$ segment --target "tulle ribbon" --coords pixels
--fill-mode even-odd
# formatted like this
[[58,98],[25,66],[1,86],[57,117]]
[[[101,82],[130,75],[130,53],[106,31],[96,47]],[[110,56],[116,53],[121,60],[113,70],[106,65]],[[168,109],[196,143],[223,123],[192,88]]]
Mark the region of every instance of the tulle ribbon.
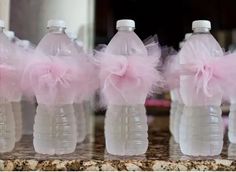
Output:
[[56,86],[59,85],[65,88],[69,88],[70,86],[71,78],[69,74],[68,76],[68,69],[63,68],[60,66],[53,64],[47,64],[45,65],[43,64],[36,67],[39,69],[37,70],[42,72],[42,76],[41,74],[38,79],[38,83],[40,87],[44,85],[49,85],[49,88],[53,90],[54,89],[56,89]]
[[103,69],[105,70],[109,73],[108,76],[105,78],[103,90],[104,92],[109,86],[110,85],[118,91],[122,97],[125,102],[128,103],[128,101],[126,97],[123,93],[121,89],[116,86],[116,83],[114,83],[114,80],[118,80],[122,82],[122,79],[124,83],[124,81],[126,76],[134,78],[137,82],[136,86],[138,87],[140,84],[140,79],[138,76],[137,78],[134,76],[127,76],[127,71],[129,66],[129,62],[127,58],[128,57],[122,56],[117,57],[119,58],[114,59],[113,63],[109,65],[108,65]]
[[57,96],[61,96],[61,94],[66,94],[66,92],[71,92],[75,91],[76,76],[76,72],[74,70],[73,72],[73,67],[67,66],[69,65],[59,63],[54,61],[55,62],[46,62],[36,63],[30,66],[30,69],[28,70],[29,74],[29,81],[33,90],[34,94],[35,94],[39,93],[49,97],[53,101],[49,103],[53,103],[55,100]]
[[231,93],[235,91],[236,87],[236,83],[234,77],[235,75],[236,77],[236,53],[232,54],[229,54],[225,56],[221,57],[213,58],[209,58],[209,60],[203,60],[199,62],[196,64],[188,64],[180,65],[180,75],[190,75],[194,76],[194,81],[197,94],[201,90],[203,90],[204,94],[209,97],[213,96],[212,95],[212,91],[211,91],[213,86],[218,86],[221,90],[222,94],[223,92],[225,96],[230,96]]
[[182,74],[187,75],[193,75],[194,77],[194,81],[193,81],[195,84],[197,94],[202,89],[205,95],[209,97],[213,96],[212,95],[210,92],[210,89],[209,84],[214,78],[215,77],[214,72],[214,64],[212,63],[202,63],[200,64],[189,64],[181,65],[181,70],[180,68]]
[[[161,82],[162,78],[160,74],[156,68],[159,60],[158,57],[152,56],[146,56],[134,55],[130,56],[114,55],[102,53],[100,60],[100,69],[101,67],[100,75],[100,79],[102,83],[102,91],[104,94],[107,102],[104,104],[110,103],[114,100],[117,104],[123,103],[127,104],[144,103],[145,99],[147,95],[153,92],[159,81]],[[117,98],[121,95],[121,99]],[[115,99],[114,96],[119,96]]]

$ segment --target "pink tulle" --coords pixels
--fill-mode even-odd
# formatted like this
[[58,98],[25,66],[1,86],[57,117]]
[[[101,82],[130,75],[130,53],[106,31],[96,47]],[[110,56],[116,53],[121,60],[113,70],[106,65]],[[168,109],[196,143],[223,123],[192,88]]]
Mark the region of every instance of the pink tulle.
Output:
[[202,60],[202,62],[197,64],[191,64],[181,65],[180,72],[181,75],[190,75],[194,76],[194,80],[196,93],[200,93],[198,92],[202,90],[206,97],[211,97],[211,96],[216,93],[213,91],[217,90],[222,94],[229,100],[232,96],[236,96],[236,81],[233,76],[236,76],[236,53],[231,53],[233,54],[228,54],[222,57],[217,58],[213,58],[206,60]]
[[46,60],[43,58],[38,57],[38,59],[32,62],[26,69],[24,73],[24,76],[22,84],[25,89],[28,88],[29,91],[36,96],[38,103],[46,104],[65,103],[72,103],[74,99],[77,82],[77,70],[75,66],[76,65],[72,66],[62,60],[58,59],[50,60]]
[[192,35],[190,39],[186,42],[184,44],[182,48],[178,53],[180,64],[180,91],[182,100],[185,105],[190,106],[201,106],[212,105],[219,106],[221,103],[223,94],[220,81],[216,79],[214,73],[216,72],[213,68],[212,63],[216,61],[224,56],[223,50],[210,34],[199,34],[197,35]]
[[5,50],[0,52],[0,92],[1,98],[4,98],[10,101],[20,101],[22,95],[22,91],[21,84],[20,84],[24,66],[24,61],[20,52],[20,50],[17,46],[2,37],[1,44],[2,48],[0,49]]
[[93,57],[85,54],[81,54],[78,67],[78,72],[77,95],[75,101],[75,102],[79,103],[83,101],[84,100],[89,100],[90,97],[94,95],[96,91],[99,87],[100,85],[98,76],[99,70],[99,69],[94,60]]
[[29,98],[35,95],[38,103],[45,104],[70,104],[74,102],[80,102],[89,98],[95,91],[99,85],[97,74],[97,69],[95,65],[91,62],[90,58],[83,53],[76,55],[78,56],[57,57],[53,57],[45,56],[37,52],[32,59],[25,69],[22,81],[22,86]]
[[163,75],[165,79],[165,89],[167,90],[171,90],[177,88],[179,88],[179,84],[180,80],[179,81],[180,75],[180,70],[179,57],[176,51],[174,54],[168,55],[165,59],[162,71]]
[[18,99],[21,95],[21,91],[20,87],[18,87],[20,80],[17,70],[14,66],[5,64],[1,64],[0,67],[0,93],[2,98],[5,98],[11,101]]
[[149,52],[149,56],[145,56],[133,55],[129,56],[115,55],[99,52],[97,53],[96,58],[99,60],[100,70],[101,68],[99,77],[102,85],[102,92],[106,101],[105,104],[144,104],[146,99],[147,95],[153,93],[159,82],[161,82],[162,78],[160,74],[157,69],[158,64],[160,55],[160,49],[157,43],[149,46],[149,48],[153,51]]

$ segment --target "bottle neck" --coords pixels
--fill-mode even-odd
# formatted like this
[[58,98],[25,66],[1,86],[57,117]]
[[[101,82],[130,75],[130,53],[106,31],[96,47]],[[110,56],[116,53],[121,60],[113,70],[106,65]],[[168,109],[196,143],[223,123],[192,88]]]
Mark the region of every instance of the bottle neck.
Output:
[[53,27],[49,27],[48,30],[49,33],[65,33],[65,29],[67,28],[61,27],[51,26]]
[[116,29],[119,31],[134,31],[135,28],[133,27],[132,27],[123,26]]
[[194,34],[209,34],[210,33],[210,29],[208,28],[200,27],[202,28],[198,27],[200,28],[194,28],[193,31]]

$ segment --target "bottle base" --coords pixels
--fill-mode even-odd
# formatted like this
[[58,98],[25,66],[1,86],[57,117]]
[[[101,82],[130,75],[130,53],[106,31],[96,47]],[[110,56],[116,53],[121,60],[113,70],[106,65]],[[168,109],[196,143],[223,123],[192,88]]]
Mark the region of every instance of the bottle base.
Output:
[[0,139],[0,153],[5,153],[10,152],[14,149],[15,145],[15,141],[13,140],[12,140],[8,142],[7,143],[5,139]]
[[[129,147],[126,147],[126,149],[119,149],[120,145],[116,145],[118,146],[114,149],[113,147],[113,149],[108,146],[106,146],[106,149],[107,153],[112,154],[110,155],[125,156],[132,156],[141,155],[145,154],[148,148],[148,145],[146,145],[140,144],[140,148],[137,147],[132,144],[131,143]],[[115,145],[114,146],[115,148]]]
[[58,149],[57,150],[53,147],[46,147],[42,148],[42,146],[37,146],[37,143],[36,145],[34,141],[34,146],[35,152],[36,152],[40,154],[55,155],[60,155],[73,153],[75,151],[75,147],[69,148],[71,147],[67,148],[62,149],[64,150],[60,149],[62,150]]
[[215,156],[220,154],[222,150],[223,146],[223,121],[221,115],[221,108],[217,106],[203,106],[191,107],[185,106],[183,111],[183,115],[181,116],[180,125],[179,135],[180,147],[182,153],[186,155],[195,156]]
[[223,140],[220,144],[219,142],[215,143],[211,142],[212,143],[206,142],[198,142],[194,141],[196,142],[186,142],[184,149],[183,146],[180,145],[181,152],[186,155],[191,156],[216,156],[220,154],[223,147]]

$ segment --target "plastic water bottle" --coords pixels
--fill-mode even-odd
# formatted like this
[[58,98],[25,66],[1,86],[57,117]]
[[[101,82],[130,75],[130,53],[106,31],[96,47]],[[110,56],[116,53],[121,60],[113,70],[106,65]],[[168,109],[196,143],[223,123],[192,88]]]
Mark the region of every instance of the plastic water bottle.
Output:
[[234,98],[231,98],[231,102],[229,115],[228,130],[228,137],[230,142],[232,143],[236,143],[236,127],[235,123],[236,119],[236,104],[234,100],[232,99]]
[[170,113],[170,114],[169,129],[172,135],[174,135],[174,130],[173,127],[174,129],[175,115],[177,107],[177,101],[175,101],[172,95],[174,94],[172,93],[170,93],[171,97]]
[[[198,156],[212,156],[220,154],[222,149],[223,143],[223,123],[221,115],[222,112],[220,107],[221,103],[222,96],[219,92],[217,87],[211,88],[212,96],[206,96],[203,90],[196,91],[194,80],[195,75],[180,75],[180,92],[185,106],[184,107],[183,114],[181,118],[180,127],[180,147],[182,152],[187,155]],[[185,43],[180,52],[180,64],[192,64],[197,63],[197,55],[192,51],[206,52],[205,57],[214,58],[221,57],[223,56],[223,52],[220,46],[214,38],[210,33],[211,26],[210,21],[202,20],[192,22],[192,28],[194,32],[190,39]]]
[[[131,105],[115,105],[108,105],[105,121],[105,130],[106,148],[108,153],[116,155],[135,155],[144,154],[148,147],[148,136],[147,129],[148,131],[146,111],[143,104]],[[147,56],[147,51],[143,43],[135,33],[134,31],[135,27],[135,24],[133,20],[118,20],[116,26],[118,31],[112,39],[108,45],[105,52],[110,54],[121,55],[125,55],[125,56],[134,54],[145,55]]]
[[[15,126],[16,124],[15,128],[16,140],[17,142],[21,140],[22,134],[22,126],[23,128],[22,122],[23,124],[22,119],[22,114],[21,101],[20,99],[17,101],[13,101],[11,102],[12,106],[12,108],[15,120]],[[16,40],[15,35],[16,34],[12,31],[4,31],[4,34],[8,37],[10,41],[14,44]]]
[[[77,142],[80,143],[84,141],[87,133],[86,122],[86,118],[88,114],[86,114],[85,107],[84,107],[82,98],[79,95],[74,102],[74,105],[73,103],[75,113],[77,128]],[[84,54],[83,46],[77,38],[77,35],[73,32],[66,32],[66,33],[71,40],[72,41],[74,42],[75,46],[77,49],[79,53]],[[81,57],[84,58],[86,57],[85,55]],[[85,59],[81,59],[83,60]]]
[[13,112],[15,120],[15,128],[16,132],[15,130],[16,142],[17,142],[21,140],[23,129],[22,131],[23,127],[22,114],[21,101],[14,101],[16,102],[11,102]]
[[[0,153],[9,152],[13,150],[15,146],[16,139],[15,138],[15,121],[14,116],[12,110],[12,106],[9,100],[9,94],[10,96],[9,91],[13,92],[13,90],[7,90],[9,89],[8,85],[15,84],[10,81],[12,80],[9,78],[2,77],[1,76],[0,89],[0,96],[1,94],[0,101]],[[0,57],[1,55],[0,62],[1,66],[8,64],[11,64],[11,52],[13,51],[13,47],[11,43],[4,33],[3,34],[4,25],[4,21],[0,20],[0,43],[1,47],[0,52]],[[7,79],[4,82],[4,78]],[[10,82],[12,83],[7,83],[5,82]],[[4,66],[3,69],[4,71]]]
[[74,108],[76,120],[77,128],[77,142],[80,143],[84,141],[86,136],[86,115],[88,114],[85,114],[85,110],[82,102],[80,103],[74,103]]
[[[34,119],[36,112],[36,102],[34,97],[33,100],[29,101],[28,98],[27,99],[25,95],[22,95],[21,103],[22,121],[22,135],[32,135],[33,133],[33,129]],[[25,55],[29,56],[24,58],[25,61],[30,61],[33,57],[33,53],[35,48],[33,44],[31,42],[27,40],[23,40],[17,39],[15,43],[20,50],[21,51],[23,51]],[[17,133],[17,130],[16,131]]]
[[90,136],[92,136],[88,138],[93,138],[94,131],[95,117],[93,103],[93,99],[91,98],[90,100],[86,100],[83,102],[85,114],[86,114],[86,130],[87,134],[85,135]]
[[[179,88],[174,88],[174,89],[170,91],[171,98],[172,102],[171,101],[170,119],[170,129],[171,133],[174,137],[175,142],[178,143],[179,143],[179,134],[180,120],[183,113],[183,102],[181,97]],[[189,39],[192,34],[193,33],[186,33],[185,36],[184,40],[181,43],[180,41],[179,48],[181,49],[186,41]],[[177,55],[175,58],[178,58],[177,62],[179,62],[179,59]]]
[[[54,91],[53,98],[50,93],[55,90],[48,89],[48,91],[43,92],[35,85],[36,88],[34,88],[36,97],[38,104],[37,110],[35,118],[33,143],[36,152],[44,154],[66,154],[74,152],[76,146],[77,140],[77,136],[76,119],[74,113],[74,109],[73,104],[75,91],[70,89],[74,86],[56,87],[57,91],[56,94]],[[38,58],[48,58],[51,60],[49,64],[56,68],[59,66],[58,60],[60,60],[63,64],[60,65],[66,65],[66,68],[76,68],[72,61],[76,56],[77,51],[70,39],[65,33],[65,22],[61,20],[49,20],[47,26],[49,31],[47,35],[42,39],[36,48],[35,55],[39,54]],[[56,77],[53,75],[58,75],[58,70],[53,71],[47,71],[52,73],[47,75],[52,75],[52,77]],[[46,63],[42,59],[42,64]],[[59,78],[62,79],[64,83],[64,78]],[[38,65],[41,65],[39,61]],[[50,70],[54,70],[52,67]],[[62,75],[58,77],[63,77]],[[44,88],[47,90],[47,87]],[[67,73],[62,74],[64,75]]]
[[12,110],[11,103],[7,100],[3,98],[1,98],[0,103],[0,153],[9,152],[13,150],[15,146],[16,139],[15,138],[15,121],[14,116]]

